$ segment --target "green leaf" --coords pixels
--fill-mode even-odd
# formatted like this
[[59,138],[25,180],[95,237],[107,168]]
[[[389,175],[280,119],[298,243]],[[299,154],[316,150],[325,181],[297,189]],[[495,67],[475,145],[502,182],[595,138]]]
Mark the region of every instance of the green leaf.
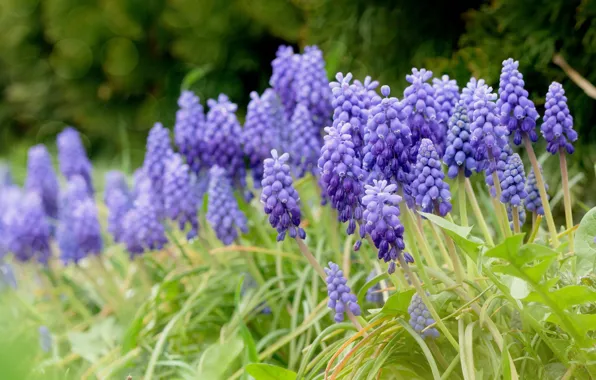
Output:
[[582,219],[574,237],[575,251],[577,258],[577,276],[584,276],[595,271],[596,269],[596,243],[593,241],[596,236],[596,207],[588,211]]
[[208,347],[204,352],[198,366],[198,379],[202,379],[223,380],[227,378],[225,375],[232,370],[232,365],[242,351],[244,345],[242,340],[237,337],[234,337],[224,343],[217,342]]
[[364,304],[364,300],[367,292],[370,288],[374,286],[381,281],[389,277],[387,273],[385,272],[381,274],[376,276],[372,279],[364,284],[362,288],[359,291],[357,297],[358,301],[360,305]]
[[[564,310],[576,305],[581,305],[590,302],[596,302],[596,291],[581,285],[570,285],[548,293],[549,298],[553,300],[559,308]],[[540,295],[534,292],[528,295],[525,300],[527,302],[538,302],[543,303],[544,301]]]
[[86,332],[72,332],[68,333],[68,338],[73,352],[92,363],[96,362],[117,345],[121,335],[121,328],[116,323],[115,318],[111,317],[97,322]]
[[[572,321],[573,325],[578,331],[583,337],[590,331],[596,331],[596,314],[573,314],[565,311],[566,316]],[[548,322],[554,323],[562,327],[565,327],[559,316],[555,314],[551,314],[547,319]]]
[[524,299],[529,295],[531,291],[529,287],[527,282],[517,277],[505,275],[503,278],[503,282],[509,287],[510,291],[512,297],[516,299]]
[[511,262],[515,261],[513,259],[517,254],[522,243],[524,235],[522,234],[517,234],[506,239],[501,243],[492,248],[485,252],[485,256],[487,257],[498,258]]
[[443,218],[433,214],[418,211],[418,213],[433,223],[441,228],[454,240],[455,244],[461,248],[476,262],[477,259],[479,248],[485,242],[475,237],[468,237],[473,227],[465,227],[457,225]]
[[406,314],[409,305],[412,297],[415,292],[414,288],[406,291],[393,294],[388,299],[380,312],[384,314],[393,316]]
[[261,363],[259,364],[250,364],[246,366],[246,372],[252,376],[256,380],[294,380],[297,378],[297,374],[295,372],[276,366],[268,364]]
[[188,90],[195,83],[199,80],[206,76],[212,69],[211,65],[208,64],[195,68],[186,74],[182,81],[181,86],[181,90]]

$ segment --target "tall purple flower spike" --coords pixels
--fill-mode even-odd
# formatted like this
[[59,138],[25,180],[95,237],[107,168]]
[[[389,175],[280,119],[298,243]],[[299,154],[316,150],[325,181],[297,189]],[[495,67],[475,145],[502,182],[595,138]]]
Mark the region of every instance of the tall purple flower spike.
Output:
[[396,267],[395,262],[402,253],[407,262],[413,262],[412,257],[408,253],[404,253],[405,245],[403,238],[404,227],[399,219],[400,212],[398,204],[401,200],[400,196],[396,194],[397,184],[389,184],[384,180],[379,181],[374,180],[372,185],[365,185],[365,195],[362,200],[363,205],[365,209],[363,216],[366,231],[371,237],[375,246],[378,250],[378,258],[390,263],[388,271],[390,274],[394,272]]
[[425,69],[420,69],[412,68],[412,74],[406,75],[406,80],[411,84],[404,91],[404,98],[402,101],[403,111],[403,115],[412,133],[414,144],[416,147],[423,138],[428,138],[433,142],[442,156],[446,130],[445,131],[439,126],[438,121],[439,104],[435,101],[435,89],[427,82],[432,76],[432,72]]
[[[511,204],[507,204],[506,207],[507,215],[509,223],[510,228],[513,232],[514,229],[513,216],[513,208]],[[525,209],[523,207],[519,207],[518,210],[518,215],[520,224],[520,228],[525,222],[527,217]]]
[[456,80],[450,79],[448,75],[444,75],[439,78],[433,78],[432,81],[435,92],[435,100],[437,107],[437,121],[440,127],[439,134],[445,138],[446,138],[448,129],[448,123],[452,115],[454,114],[456,106],[459,100],[459,89]]
[[289,146],[291,129],[287,127],[289,123],[288,121],[290,118],[286,116],[286,114],[283,105],[279,96],[273,88],[267,88],[261,96],[261,99],[267,106],[270,122],[275,134],[277,141],[274,141],[274,148],[285,148]]
[[265,213],[269,215],[269,222],[278,232],[277,241],[283,241],[287,231],[292,239],[298,237],[304,239],[306,235],[305,231],[300,227],[301,216],[299,195],[293,186],[293,181],[290,172],[290,166],[288,165],[289,155],[285,153],[279,156],[276,150],[272,150],[271,154],[272,158],[267,158],[264,162],[264,175],[262,183],[262,191],[260,200],[264,207]]
[[[544,215],[544,210],[541,199],[539,191],[537,185],[536,176],[533,169],[531,169],[529,174],[527,177],[525,189],[528,195],[524,201],[525,208],[529,211],[535,213],[539,215]],[[546,190],[548,190],[548,186],[545,182]]]
[[502,62],[503,66],[500,77],[499,90],[499,98],[497,102],[497,108],[499,111],[501,124],[507,126],[509,133],[514,135],[513,141],[517,145],[521,145],[524,132],[528,135],[532,142],[536,142],[538,138],[536,131],[536,121],[539,117],[533,102],[529,99],[527,90],[525,90],[523,76],[518,69],[520,63],[510,58]]
[[327,123],[331,116],[333,110],[331,103],[331,92],[325,68],[325,62],[321,50],[316,46],[306,46],[301,57],[293,84],[297,103],[301,102],[307,105],[313,118],[313,124],[317,131],[320,131]]
[[561,84],[554,82],[550,85],[546,96],[545,111],[541,128],[541,132],[547,143],[547,149],[551,154],[555,154],[564,148],[569,155],[575,151],[572,143],[577,140],[578,136],[577,132],[573,128],[573,118],[570,114],[567,104],[567,98],[564,90]]
[[410,304],[408,307],[408,312],[410,316],[409,324],[414,330],[424,338],[430,337],[431,338],[438,338],[440,334],[438,330],[434,327],[426,329],[429,326],[435,323],[435,322],[420,296],[416,292],[412,297]]
[[50,229],[44,209],[41,197],[35,192],[28,192],[23,196],[14,198],[14,202],[7,206],[2,215],[3,235],[4,242],[8,251],[13,253],[17,261],[26,262],[35,258],[41,264],[47,265],[50,255]]
[[411,162],[412,134],[407,124],[401,122],[399,118],[400,110],[397,97],[390,97],[390,86],[382,86],[381,91],[384,98],[377,96],[372,100],[364,138],[365,142],[363,162],[363,168],[371,173],[371,178],[382,179],[397,183],[407,189],[409,182]]
[[268,103],[265,94],[261,97],[254,91],[250,93],[251,100],[249,103],[244,127],[242,130],[242,139],[244,143],[244,151],[249,160],[249,164],[253,175],[255,187],[259,187],[262,179],[263,171],[263,162],[265,158],[269,157],[269,152],[274,148],[278,146],[280,141],[279,134],[280,130],[274,118],[273,104]]
[[361,310],[359,305],[358,305],[356,296],[352,293],[350,288],[347,284],[347,280],[337,264],[329,262],[328,267],[324,268],[324,270],[327,275],[326,281],[327,285],[327,290],[329,298],[328,307],[335,312],[334,320],[338,323],[344,321],[344,313],[348,312],[348,310],[355,316],[361,315]]
[[165,216],[174,221],[178,221],[179,230],[184,231],[187,224],[191,227],[187,235],[187,239],[192,239],[197,236],[199,227],[197,215],[198,209],[198,202],[197,195],[192,187],[191,178],[191,173],[188,165],[184,163],[182,157],[178,154],[172,154],[166,163],[163,183],[164,211]]
[[163,176],[167,159],[173,152],[171,147],[169,130],[163,127],[158,121],[150,131],[147,138],[145,158],[144,159],[143,169],[151,184],[152,197],[154,198],[156,209],[161,218],[163,210]]
[[67,127],[57,135],[58,158],[60,170],[66,179],[70,180],[73,176],[78,175],[84,179],[87,185],[89,193],[93,193],[94,189],[92,182],[92,165],[88,158],[84,148],[78,131],[71,127]]
[[501,180],[502,195],[501,193],[501,202],[510,204],[513,206],[520,207],[527,196],[525,186],[526,178],[523,163],[519,155],[516,153],[509,157],[506,169],[503,173],[503,177]]
[[204,151],[205,145],[203,134],[205,125],[205,116],[203,106],[201,105],[199,97],[195,95],[192,91],[183,91],[178,99],[178,104],[179,108],[176,114],[176,120],[174,130],[174,140],[179,151],[185,158],[187,163],[193,172],[199,173],[202,164],[201,159],[201,153]]
[[296,94],[294,88],[294,82],[300,63],[300,54],[295,54],[292,47],[282,45],[277,49],[276,57],[272,62],[272,74],[269,83],[279,96],[283,105],[287,119],[291,118],[296,102]]
[[165,229],[161,222],[152,198],[151,194],[144,191],[139,193],[135,201],[132,209],[127,212],[122,223],[123,229],[123,234],[122,239],[129,253],[131,259],[143,253],[148,250],[154,250],[161,249],[168,242],[165,233]]
[[471,142],[470,124],[465,108],[460,100],[453,115],[449,120],[446,147],[443,159],[448,168],[447,174],[449,178],[456,178],[460,170],[463,169],[465,177],[470,177],[473,171],[477,169],[477,164]]
[[309,172],[315,174],[317,171],[317,161],[320,153],[321,147],[320,135],[313,125],[311,115],[306,105],[302,103],[298,103],[296,107],[290,123],[291,135],[290,149],[292,160],[292,164],[296,177],[300,178],[304,176]]
[[471,122],[473,120],[474,102],[474,95],[477,89],[486,85],[484,79],[477,80],[475,77],[471,77],[469,81],[463,89],[461,93],[460,98],[467,113],[468,118]]
[[416,204],[425,212],[430,213],[435,213],[444,216],[452,210],[450,187],[444,180],[444,174],[442,170],[441,160],[431,140],[427,139],[423,139],[419,147],[417,159],[414,171],[414,179],[411,185],[412,195],[415,199]]
[[496,190],[494,186],[495,185],[493,179],[492,174],[496,169],[497,177],[501,182],[504,178],[503,175],[507,167],[509,161],[509,157],[513,154],[513,152],[510,146],[506,145],[501,151],[498,157],[496,158],[494,163],[490,165],[486,165],[485,174],[485,182],[489,188],[490,193],[492,197],[496,197]]
[[25,182],[25,190],[35,192],[41,197],[45,213],[50,217],[54,219],[58,218],[58,206],[59,186],[57,177],[53,167],[51,157],[45,146],[40,144],[30,148],[28,153],[27,172],[27,176]]
[[239,234],[238,229],[245,234],[248,230],[246,217],[239,208],[238,204],[234,196],[232,187],[228,176],[222,168],[215,166],[210,169],[210,178],[208,194],[208,203],[207,220],[214,230],[218,239],[226,245],[232,244]]
[[74,207],[69,214],[67,218],[61,218],[58,230],[58,238],[61,254],[61,258],[64,264],[72,263],[76,264],[82,259],[91,254],[97,255],[101,253],[103,246],[100,226],[97,213],[97,208],[92,198],[88,197],[80,201],[73,203]]
[[121,242],[123,233],[122,223],[125,215],[132,207],[132,198],[124,174],[118,171],[111,171],[106,174],[106,185],[104,193],[104,201],[108,210],[108,223],[107,227],[108,231],[112,236],[115,242]]
[[[343,223],[348,222],[347,233],[352,235],[355,231],[357,223],[362,220],[363,211],[361,201],[364,191],[363,182],[365,175],[358,160],[351,135],[353,128],[350,123],[341,122],[335,126],[325,128],[326,133],[325,140],[318,163],[321,174],[322,184],[325,188],[332,205],[338,212],[339,221]],[[365,230],[361,227],[360,231],[362,239],[365,235]],[[358,248],[360,243],[356,243]]]

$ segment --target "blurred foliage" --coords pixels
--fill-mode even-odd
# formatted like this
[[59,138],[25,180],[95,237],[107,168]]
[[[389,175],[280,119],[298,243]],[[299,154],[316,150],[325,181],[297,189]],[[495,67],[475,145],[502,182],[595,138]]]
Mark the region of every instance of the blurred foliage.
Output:
[[[464,85],[471,75],[485,78],[493,85],[497,84],[502,60],[510,56],[519,59],[530,92],[540,108],[550,81],[557,80],[565,85],[583,144],[596,140],[594,100],[587,97],[552,61],[553,54],[559,52],[582,75],[596,84],[596,73],[589,64],[596,58],[596,0],[535,0],[522,2],[510,0],[444,2],[436,0],[405,1],[373,0],[147,0],[5,0],[0,7],[0,84],[2,88],[0,148],[5,156],[17,144],[28,145],[34,142],[50,142],[65,124],[75,125],[87,136],[91,155],[108,157],[122,161],[122,153],[134,163],[140,162],[146,132],[157,119],[171,126],[182,79],[187,72],[199,69],[203,74],[192,86],[203,101],[224,91],[243,108],[251,90],[264,90],[270,74],[270,63],[279,44],[318,44],[324,50],[330,75],[338,71],[351,71],[358,77],[369,75],[393,87],[398,97],[406,84],[404,76],[413,66],[430,68],[437,75],[448,73]],[[591,161],[581,167],[591,167]]]

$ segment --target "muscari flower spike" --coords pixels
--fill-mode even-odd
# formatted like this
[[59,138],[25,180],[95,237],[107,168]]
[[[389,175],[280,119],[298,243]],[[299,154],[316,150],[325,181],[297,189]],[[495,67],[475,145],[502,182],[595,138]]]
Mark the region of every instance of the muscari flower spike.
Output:
[[8,164],[5,163],[0,161],[0,188],[9,186],[14,184],[13,183],[12,173]]
[[[511,204],[507,204],[506,207],[507,214],[510,227],[510,228],[513,232],[514,229],[513,216],[513,208]],[[520,226],[521,226],[525,223],[526,219],[526,212],[524,208],[522,207],[518,207],[518,214]]]
[[460,101],[448,123],[448,130],[445,153],[442,159],[448,167],[447,174],[449,178],[456,178],[460,170],[463,170],[465,176],[469,178],[477,167],[477,163],[474,157],[474,151],[471,144],[471,138],[470,125],[468,117],[462,102]]
[[472,135],[471,140],[472,146],[476,151],[476,161],[482,161],[489,160],[490,164],[492,165],[503,149],[507,144],[507,131],[505,127],[501,125],[497,116],[497,107],[495,101],[497,95],[492,92],[492,88],[484,85],[478,87],[474,94],[473,101],[473,112],[472,121],[470,127]]
[[290,128],[288,128],[288,124],[289,117],[287,117],[280,98],[273,88],[267,88],[261,96],[261,100],[266,104],[270,122],[273,132],[276,137],[274,143],[276,147],[287,147],[290,141]]
[[408,310],[410,317],[409,325],[424,338],[430,337],[431,338],[439,338],[439,331],[434,327],[423,330],[436,322],[432,317],[427,307],[418,294],[416,292],[412,297]]
[[501,180],[502,195],[501,193],[501,202],[509,204],[513,206],[518,207],[522,205],[522,201],[527,197],[525,186],[526,181],[523,163],[519,155],[516,153],[509,157],[506,169],[503,173],[503,177]]
[[432,78],[432,85],[435,91],[435,100],[437,107],[437,119],[440,129],[439,133],[445,138],[448,130],[448,124],[451,117],[454,114],[456,106],[459,100],[459,88],[455,80],[450,79],[448,75],[444,75],[439,78]]
[[151,184],[152,197],[156,203],[156,208],[161,217],[163,205],[163,176],[165,169],[167,159],[173,152],[171,146],[169,131],[161,123],[157,122],[150,131],[147,138],[146,151],[143,166],[144,172]]
[[58,158],[60,171],[68,181],[74,176],[79,175],[85,180],[89,192],[93,194],[94,188],[92,182],[92,166],[87,156],[78,131],[71,127],[67,127],[57,135]]
[[471,77],[465,88],[463,88],[461,93],[460,98],[467,113],[468,119],[473,121],[474,101],[474,95],[477,89],[486,85],[484,79],[478,79]]
[[192,239],[197,236],[199,227],[197,215],[198,209],[198,199],[191,183],[191,174],[189,166],[183,162],[182,156],[175,153],[170,155],[166,163],[163,184],[164,213],[167,218],[178,222],[179,230],[184,231],[188,223],[191,227],[187,235],[187,239]]
[[185,158],[187,163],[193,172],[199,173],[201,166],[201,153],[203,152],[205,143],[202,135],[204,131],[205,117],[204,110],[199,98],[191,91],[186,90],[182,92],[178,100],[178,104],[179,108],[176,113],[176,120],[174,128],[174,140],[179,151]]
[[278,146],[280,140],[278,134],[280,130],[274,118],[275,111],[271,109],[274,105],[268,103],[264,93],[261,97],[254,91],[250,93],[251,100],[248,105],[247,113],[244,127],[242,130],[242,139],[244,143],[244,152],[248,157],[250,166],[254,180],[255,188],[259,186],[262,179],[263,171],[263,162],[265,158],[269,157],[269,152],[274,148]]
[[411,185],[412,195],[415,199],[416,204],[425,212],[430,213],[437,213],[443,217],[452,210],[450,187],[444,180],[444,174],[442,170],[441,160],[431,140],[427,139],[423,139],[419,147],[417,159],[414,170],[414,179]]
[[391,275],[395,270],[395,263],[398,259],[400,254],[403,254],[406,262],[413,262],[413,258],[407,253],[403,252],[405,248],[405,243],[403,237],[404,228],[399,219],[400,211],[398,205],[402,198],[395,193],[397,186],[396,184],[389,184],[384,180],[373,180],[373,185],[365,185],[365,195],[362,199],[362,203],[365,208],[363,215],[366,231],[371,237],[375,246],[378,250],[378,258],[390,263],[388,271]]
[[401,122],[398,116],[400,111],[397,97],[390,97],[390,86],[382,86],[381,91],[384,98],[377,96],[373,98],[365,131],[364,139],[365,143],[363,162],[363,168],[372,173],[371,177],[398,183],[406,188],[409,183],[412,141],[412,134],[407,124]]
[[[348,222],[347,233],[352,235],[355,231],[357,222],[361,221],[363,213],[361,198],[364,192],[363,185],[365,174],[360,166],[360,162],[357,157],[353,141],[350,133],[353,129],[350,123],[342,122],[335,126],[325,128],[326,134],[318,163],[321,174],[322,184],[325,188],[327,196],[330,198],[331,204],[338,212],[339,222]],[[365,230],[361,227],[360,232],[362,239],[365,235]],[[360,247],[358,241],[356,248]]]
[[[383,304],[383,297],[381,291],[380,283],[378,281],[375,285],[367,289],[366,295],[365,297],[366,301],[371,303],[378,304]],[[365,281],[368,282],[375,278],[378,274],[376,270],[371,270]]]
[[12,202],[2,214],[3,224],[4,243],[8,251],[13,253],[17,261],[26,262],[35,258],[41,264],[47,265],[50,255],[50,228],[45,214],[41,197],[35,192],[29,192],[21,196],[15,197]]
[[214,165],[210,170],[210,179],[208,193],[208,208],[206,218],[215,232],[218,239],[226,245],[232,244],[239,235],[238,231],[245,233],[248,231],[246,216],[240,210],[237,202],[234,196],[232,187],[228,176],[224,169]]
[[313,124],[317,132],[326,125],[331,116],[333,109],[331,103],[331,92],[325,68],[325,62],[321,50],[316,46],[307,46],[301,56],[293,84],[296,97],[296,103],[304,103],[308,108],[313,119]]
[[498,94],[499,92],[499,98],[497,102],[497,108],[500,115],[500,122],[508,128],[510,134],[514,136],[513,140],[516,145],[520,145],[524,133],[528,135],[531,141],[536,142],[538,138],[536,131],[536,121],[539,117],[534,104],[528,97],[528,92],[524,87],[523,75],[518,71],[519,63],[510,58],[502,62],[503,67],[501,73]]
[[318,159],[321,148],[321,143],[319,134],[314,127],[309,109],[304,103],[298,103],[296,107],[290,123],[291,135],[290,149],[292,160],[292,164],[296,177],[300,178],[304,176],[308,173],[315,173]]
[[122,223],[123,231],[122,239],[129,252],[131,259],[140,254],[148,250],[154,250],[161,249],[168,242],[165,233],[165,229],[161,222],[151,194],[145,191],[137,195],[132,209],[127,212]]
[[59,186],[57,177],[52,164],[51,157],[45,146],[40,144],[32,147],[28,151],[27,174],[25,182],[25,187],[26,191],[36,192],[41,197],[45,212],[48,216],[54,219],[58,218],[58,206]]
[[547,150],[553,155],[564,149],[569,155],[574,152],[573,142],[577,140],[578,136],[577,132],[573,129],[573,118],[570,114],[564,89],[561,84],[554,82],[550,85],[546,96],[545,111],[541,128],[541,132],[547,143]]
[[327,275],[326,281],[327,285],[327,290],[329,298],[328,307],[335,312],[334,320],[338,323],[344,321],[344,313],[348,312],[348,310],[355,316],[361,315],[361,310],[356,297],[351,291],[344,276],[343,271],[340,270],[338,265],[330,261],[327,267],[323,269]]
[[[363,82],[361,82],[355,78],[354,83],[355,85],[360,88],[360,97],[364,107],[364,110],[369,110],[371,106],[372,99],[378,95],[376,89],[379,85],[379,81],[373,81],[370,76],[366,76]],[[367,113],[362,115],[366,118],[362,118],[363,124],[365,128],[368,117]]]
[[306,233],[300,226],[301,216],[299,195],[293,186],[293,181],[290,172],[290,166],[288,165],[289,155],[285,153],[279,156],[276,150],[272,150],[271,154],[272,158],[267,158],[264,162],[264,176],[262,182],[262,191],[260,200],[264,207],[265,213],[269,215],[269,223],[278,231],[277,241],[284,241],[287,231],[292,238],[299,237],[303,239],[306,237]]
[[107,227],[108,231],[116,242],[121,242],[123,232],[122,223],[125,215],[132,207],[132,198],[124,174],[118,171],[111,171],[106,174],[106,187],[104,193],[104,201],[108,210],[108,214]]
[[18,286],[15,274],[12,265],[3,261],[2,252],[0,252],[0,294],[5,288],[9,287],[16,290]]
[[435,88],[426,82],[432,77],[432,72],[425,69],[420,69],[412,68],[412,74],[406,75],[406,80],[411,84],[404,91],[404,98],[401,105],[403,108],[403,116],[411,131],[414,144],[416,147],[423,138],[428,138],[433,142],[441,154],[443,153],[443,147],[446,131],[439,125],[437,115],[439,111],[439,105],[435,99]]
[[81,200],[70,202],[71,210],[62,214],[60,220],[60,224],[58,228],[58,240],[60,248],[60,255],[64,264],[72,263],[76,264],[82,259],[91,254],[97,255],[101,253],[103,246],[100,226],[97,213],[97,208],[92,198],[88,197]]
[[511,147],[507,144],[501,151],[501,152],[492,165],[486,165],[485,174],[485,182],[488,187],[489,185],[489,190],[492,197],[496,197],[496,190],[494,184],[492,173],[496,170],[497,176],[499,183],[504,179],[503,174],[507,167],[509,161],[509,157],[513,154]]
[[300,62],[300,54],[295,54],[292,47],[280,45],[276,53],[276,57],[272,62],[272,74],[269,83],[279,96],[284,108],[286,116],[288,119],[292,116],[296,102],[296,96],[294,88],[294,82]]
[[[529,174],[527,177],[526,184],[525,188],[527,195],[526,199],[524,201],[524,205],[527,210],[531,212],[535,213],[539,215],[544,215],[544,210],[541,199],[539,191],[537,187],[536,176],[533,169],[531,169]],[[548,191],[548,185],[545,183],[546,190]]]

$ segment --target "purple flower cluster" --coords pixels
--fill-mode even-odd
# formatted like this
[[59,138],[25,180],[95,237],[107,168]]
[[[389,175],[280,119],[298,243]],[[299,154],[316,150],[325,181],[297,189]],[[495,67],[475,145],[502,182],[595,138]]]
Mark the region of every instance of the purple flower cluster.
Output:
[[495,185],[493,179],[492,174],[496,169],[497,176],[499,183],[504,179],[503,174],[507,167],[509,161],[509,157],[513,154],[511,147],[507,144],[501,151],[495,162],[488,165],[486,165],[485,174],[485,182],[489,188],[492,197],[496,197],[496,190],[494,186]]
[[30,192],[36,192],[41,198],[46,215],[54,219],[58,218],[58,205],[59,187],[58,180],[55,173],[50,155],[45,146],[40,144],[30,148],[28,152],[27,171],[27,175],[25,183],[25,189]]
[[294,82],[300,61],[300,54],[295,54],[292,47],[282,45],[277,49],[276,57],[272,62],[272,75],[269,83],[279,96],[284,108],[286,116],[288,119],[292,116],[296,102],[296,96],[294,88]]
[[144,192],[140,192],[134,202],[133,208],[126,214],[122,223],[123,229],[122,241],[124,242],[130,254],[131,259],[136,255],[141,254],[147,250],[154,250],[161,249],[167,242],[164,227],[161,222],[156,208],[150,193]]
[[438,106],[437,119],[439,123],[447,124],[447,123],[455,111],[455,108],[459,100],[459,88],[455,80],[450,79],[448,75],[444,75],[440,78],[433,78],[432,81],[435,92],[435,100]]
[[501,181],[502,194],[501,195],[501,202],[510,204],[513,206],[521,206],[523,201],[527,196],[525,188],[525,183],[526,181],[523,163],[519,155],[516,153],[509,157],[506,168],[504,172]]
[[269,157],[269,152],[279,144],[279,129],[275,122],[273,105],[268,103],[264,93],[261,97],[254,91],[250,93],[251,100],[248,105],[246,119],[242,133],[242,139],[244,143],[244,152],[248,158],[254,181],[255,187],[259,186],[262,179],[263,171],[263,162],[265,158]]
[[499,98],[497,102],[497,107],[499,111],[501,123],[507,127],[510,133],[514,135],[513,141],[517,145],[521,145],[523,134],[527,134],[534,143],[538,138],[536,131],[536,121],[539,117],[533,102],[529,99],[527,90],[525,90],[523,76],[518,69],[520,63],[510,58],[502,62],[503,67],[501,73],[498,94],[499,92]]
[[460,98],[464,106],[468,116],[469,120],[473,120],[474,102],[474,95],[477,89],[486,85],[484,79],[478,79],[471,77],[469,82],[467,83],[465,88],[463,88]]
[[226,245],[231,245],[238,236],[238,229],[245,234],[248,230],[246,216],[240,210],[237,202],[234,196],[232,187],[228,176],[224,169],[214,165],[210,170],[210,179],[208,193],[208,209],[206,217],[208,221],[214,230],[218,239]]
[[372,177],[398,183],[406,187],[409,181],[412,141],[412,135],[409,127],[401,122],[398,116],[400,111],[398,99],[390,96],[390,86],[382,86],[381,91],[384,98],[376,96],[372,99],[364,137],[365,144],[363,162],[363,168],[372,173]]
[[409,325],[424,338],[430,337],[433,338],[439,338],[439,331],[434,327],[426,329],[429,326],[435,323],[435,321],[432,317],[427,307],[418,294],[416,292],[412,297],[408,310],[410,317]]
[[163,175],[168,157],[173,153],[171,146],[170,139],[169,130],[165,128],[161,123],[157,122],[150,131],[147,139],[145,156],[143,166],[143,170],[151,184],[151,192],[156,204],[156,209],[159,216],[163,211]]
[[[513,214],[513,207],[511,204],[507,204],[506,208],[508,219],[510,223],[510,229],[514,231]],[[520,226],[521,226],[525,223],[526,219],[526,212],[524,208],[522,207],[518,207],[518,214]]]
[[293,85],[294,87],[296,103],[304,103],[308,108],[312,116],[314,126],[317,131],[324,127],[330,118],[333,110],[331,103],[331,92],[325,68],[325,62],[321,50],[315,46],[306,46],[299,60],[298,67],[294,77]]
[[358,316],[362,313],[359,305],[358,305],[356,296],[352,293],[350,288],[347,284],[347,280],[337,264],[329,262],[328,267],[324,268],[326,275],[327,291],[329,298],[328,307],[335,312],[334,320],[338,323],[344,321],[344,313],[350,311],[354,316]]
[[265,213],[269,215],[269,222],[278,232],[277,241],[284,240],[287,231],[292,238],[300,237],[304,239],[306,235],[305,231],[299,226],[301,221],[300,200],[298,193],[293,186],[293,182],[290,172],[290,167],[288,164],[289,156],[286,152],[279,157],[276,150],[271,151],[272,158],[267,158],[264,162],[264,176],[262,182],[262,191],[260,200],[264,207]]
[[477,169],[477,164],[471,142],[471,136],[469,120],[465,109],[462,102],[460,101],[448,123],[448,130],[445,153],[443,159],[448,167],[447,176],[452,179],[457,177],[459,171],[463,169],[464,175],[469,178],[472,174],[472,171]]
[[3,187],[9,186],[13,184],[13,180],[11,171],[9,166],[5,163],[4,162],[0,162],[0,188]]
[[422,139],[418,152],[417,160],[414,170],[414,179],[411,185],[412,195],[415,199],[416,204],[425,212],[438,214],[444,216],[452,210],[450,187],[444,180],[440,157],[436,150],[434,145],[430,139]]
[[[321,155],[318,161],[318,165],[321,172],[321,182],[324,187],[333,207],[337,210],[340,222],[348,222],[347,234],[353,234],[356,229],[356,223],[362,219],[363,210],[360,200],[364,192],[362,181],[366,175],[360,166],[350,132],[354,129],[350,123],[342,122],[334,126],[325,128],[326,133],[324,146],[321,150]],[[365,236],[365,231],[361,227],[361,237]]]
[[[533,169],[532,169],[527,177],[525,189],[527,196],[524,202],[525,208],[529,211],[535,213],[539,215],[544,215],[544,210],[541,199],[539,191],[537,185],[536,176]],[[545,182],[546,190],[548,190],[548,186]]]
[[165,216],[178,223],[180,230],[184,231],[187,223],[191,226],[186,239],[192,239],[197,236],[199,227],[197,215],[198,207],[198,200],[195,192],[191,185],[191,174],[188,165],[184,163],[182,157],[178,154],[171,154],[166,163],[163,181],[163,189],[164,211]]
[[[383,296],[382,296],[380,284],[377,282],[375,285],[367,289],[366,295],[365,297],[366,301],[371,303],[378,304],[383,304]],[[371,270],[365,281],[368,282],[375,278],[379,274],[375,270]]]
[[493,161],[507,144],[507,129],[501,125],[497,116],[497,109],[495,101],[497,95],[492,92],[492,88],[485,85],[477,87],[473,97],[473,108],[471,128],[472,136],[471,140],[473,148],[477,150],[476,159],[484,161],[485,160]]
[[132,205],[131,195],[124,174],[118,171],[111,171],[106,174],[106,187],[104,193],[104,201],[108,210],[108,214],[107,227],[108,231],[116,242],[121,242],[123,233],[122,223],[127,212],[131,209]]
[[202,136],[204,128],[205,120],[204,110],[199,98],[191,91],[183,91],[178,100],[179,109],[176,113],[176,120],[174,130],[174,139],[179,151],[186,159],[187,163],[193,172],[199,173],[202,164],[201,159],[201,154],[204,149],[204,141]]
[[89,192],[93,193],[94,190],[92,182],[92,166],[87,156],[79,134],[73,127],[67,127],[57,135],[58,158],[60,170],[66,179],[69,180],[74,176],[79,175],[85,180]]
[[[342,73],[336,73],[337,82],[331,82],[330,85],[333,97],[332,104],[334,108],[333,121],[334,126],[342,122],[349,123],[352,128],[349,132],[356,152],[358,157],[362,154],[362,150],[364,145],[364,131],[368,118],[368,113],[363,99],[369,95],[368,90],[359,82],[355,81],[351,85],[352,75],[350,72],[344,76]],[[379,82],[375,82],[377,86]]]
[[[365,209],[363,216],[366,231],[371,237],[378,251],[378,258],[390,263],[388,272],[391,274],[395,271],[395,262],[405,248],[405,243],[403,239],[404,228],[399,219],[400,211],[398,205],[402,198],[394,192],[398,189],[396,184],[389,184],[384,180],[374,180],[372,185],[365,185],[365,196],[361,199]],[[406,261],[413,262],[412,257],[408,253],[403,253]]]
[[545,111],[541,128],[541,132],[547,143],[547,149],[551,154],[555,154],[564,148],[569,155],[575,151],[572,143],[576,141],[578,137],[577,133],[573,128],[573,118],[570,114],[567,104],[567,98],[564,90],[561,84],[554,82],[550,85],[546,96]]

